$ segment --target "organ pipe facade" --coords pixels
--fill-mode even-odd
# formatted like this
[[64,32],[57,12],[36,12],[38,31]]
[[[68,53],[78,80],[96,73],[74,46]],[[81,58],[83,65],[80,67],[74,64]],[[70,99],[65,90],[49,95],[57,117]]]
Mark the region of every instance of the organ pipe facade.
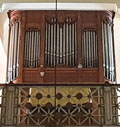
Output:
[[[76,31],[77,33],[76,24],[75,20],[74,20],[70,18],[66,18],[64,22],[61,23],[57,22],[57,26],[56,27],[56,23],[55,19],[50,19],[50,21],[47,21],[46,26],[46,37],[45,54],[45,65],[50,67],[54,67],[55,65],[65,65],[69,67],[76,67],[78,65],[77,58],[78,51],[77,42]],[[55,56],[56,57],[56,64],[55,62]],[[57,32],[57,34],[55,33]],[[56,30],[57,28],[57,31]]]
[[8,52],[8,61],[7,82],[14,81],[14,83],[49,83],[54,83],[55,79],[59,83],[91,83],[103,83],[107,81],[115,82],[115,64],[114,49],[113,28],[113,24],[114,12],[108,11],[73,11],[57,11],[57,18],[55,11],[9,11],[8,14],[10,21],[9,39]]
[[9,50],[8,65],[8,82],[12,81],[18,77],[19,60],[19,52],[20,38],[20,20],[16,20],[15,22],[10,24],[10,37]]

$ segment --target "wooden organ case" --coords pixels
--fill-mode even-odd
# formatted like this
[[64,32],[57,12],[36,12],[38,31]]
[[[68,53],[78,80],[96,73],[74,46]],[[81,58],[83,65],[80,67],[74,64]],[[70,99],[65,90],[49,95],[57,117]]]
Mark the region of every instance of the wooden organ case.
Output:
[[107,80],[112,82],[115,81],[115,67],[114,52],[113,29],[113,24],[114,12],[108,11],[57,11],[57,19],[56,16],[56,11],[13,11],[9,11],[8,14],[10,21],[9,39],[8,50],[8,69],[7,78],[8,82],[13,81],[16,83],[54,83],[56,76],[56,82],[59,83],[103,83]]

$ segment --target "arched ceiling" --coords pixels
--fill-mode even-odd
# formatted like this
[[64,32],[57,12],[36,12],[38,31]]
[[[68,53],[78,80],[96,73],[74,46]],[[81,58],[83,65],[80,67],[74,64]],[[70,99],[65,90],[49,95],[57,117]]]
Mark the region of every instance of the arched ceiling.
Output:
[[[68,3],[71,2],[76,3],[74,2],[79,3],[79,2],[82,3],[116,3],[119,9],[120,7],[120,0],[58,0],[58,2]],[[0,8],[1,8],[3,3],[42,3],[45,2],[43,3],[48,2],[54,2],[57,0],[0,0]]]

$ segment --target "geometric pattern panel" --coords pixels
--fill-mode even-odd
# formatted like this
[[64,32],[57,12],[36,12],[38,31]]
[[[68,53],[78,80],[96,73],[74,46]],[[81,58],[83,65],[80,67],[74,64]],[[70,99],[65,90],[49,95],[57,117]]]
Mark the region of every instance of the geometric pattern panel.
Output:
[[[30,127],[40,126],[41,127],[49,127],[47,126],[54,127],[76,127],[80,126],[85,127],[91,126],[90,127],[94,126],[99,127],[103,125],[106,125],[107,118],[111,118],[111,125],[116,126],[114,127],[120,126],[120,88],[114,86],[108,87],[109,89],[108,88],[110,94],[108,99],[106,99],[107,95],[105,92],[108,92],[105,87],[97,86],[90,86],[92,87],[87,86],[83,87],[84,86],[56,86],[58,87],[52,86],[27,86],[23,85],[25,86],[16,86],[1,87],[0,92],[1,92],[0,99],[0,127],[14,126],[14,127],[18,126],[23,127],[29,126]],[[110,114],[111,116],[106,117],[106,113]],[[106,102],[108,102],[107,107],[106,106]],[[8,107],[12,107],[14,109],[12,109]],[[12,120],[12,123],[8,121]]]
[[7,101],[7,92],[6,87],[0,87],[0,127],[5,124],[5,114],[7,113],[6,109]]
[[118,87],[112,87],[111,93],[112,97],[112,117],[113,121],[112,121],[115,126],[116,124],[120,126],[120,88]]
[[22,126],[29,126],[29,125],[34,126],[38,125],[41,126],[49,126],[47,125],[54,126],[86,126],[91,125],[95,126],[100,125],[105,123],[104,112],[104,100],[103,96],[104,96],[103,92],[103,88],[91,88],[75,86],[66,86],[60,87],[48,86],[46,87],[31,87],[33,88],[25,87],[24,88],[20,87],[15,89],[15,93],[14,114],[14,124],[16,124]]

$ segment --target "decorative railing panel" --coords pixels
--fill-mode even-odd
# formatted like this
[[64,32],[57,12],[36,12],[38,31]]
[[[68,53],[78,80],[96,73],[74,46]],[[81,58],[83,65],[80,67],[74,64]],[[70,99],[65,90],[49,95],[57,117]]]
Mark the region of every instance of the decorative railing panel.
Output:
[[26,86],[6,86],[1,89],[2,93],[1,97],[0,112],[0,123],[1,127],[14,126],[14,127],[19,126],[23,127],[25,126],[29,126],[54,127],[67,127],[69,126],[74,127],[79,126],[86,127],[90,126],[91,127],[93,126],[100,127],[104,125],[107,126],[118,127],[120,124],[120,91],[118,87],[112,86],[114,87],[108,86],[56,86],[42,86],[28,85]]
[[0,126],[5,124],[6,117],[7,111],[7,92],[5,87],[1,87],[0,90]]
[[120,125],[120,88],[115,87],[117,88],[113,87],[111,90],[111,95],[112,93],[111,97],[112,96],[111,100],[112,104],[111,103],[112,107],[112,117],[113,121],[112,121],[115,126],[116,124]]
[[56,86],[42,86],[28,85],[26,86],[7,86],[1,88],[0,105],[0,123],[1,127],[5,127],[10,126],[14,127],[19,126],[23,127],[27,126],[31,126],[33,127],[37,126],[46,127],[74,127],[78,126],[87,127],[91,127],[93,126],[100,127],[104,125],[106,126],[117,127],[120,125],[120,91],[119,87],[111,86]]
[[[102,97],[100,96],[103,96],[101,88],[92,88],[90,91],[90,88],[72,87],[40,87],[38,88],[15,88],[16,97],[15,106],[15,107],[19,106],[18,107],[15,112],[19,112],[19,121],[17,121],[18,126],[19,125],[42,125],[42,126],[54,124],[60,124],[66,126],[76,126],[87,125],[92,125],[90,124],[96,125],[100,125],[101,121],[104,125],[104,113],[99,106],[104,101]],[[14,116],[18,117],[18,114],[14,114]],[[101,106],[104,106],[104,102],[103,105]],[[18,105],[17,103],[18,100]]]

